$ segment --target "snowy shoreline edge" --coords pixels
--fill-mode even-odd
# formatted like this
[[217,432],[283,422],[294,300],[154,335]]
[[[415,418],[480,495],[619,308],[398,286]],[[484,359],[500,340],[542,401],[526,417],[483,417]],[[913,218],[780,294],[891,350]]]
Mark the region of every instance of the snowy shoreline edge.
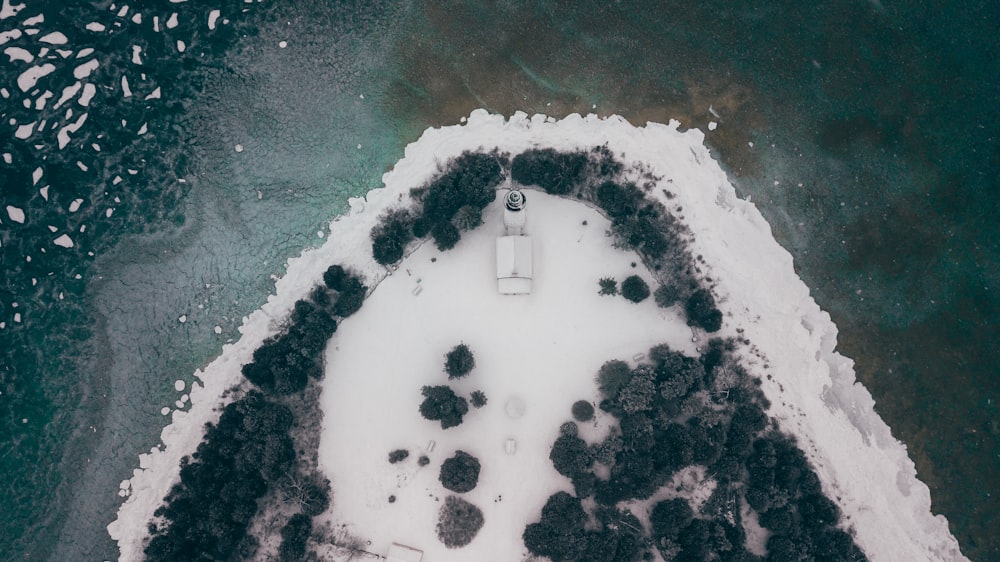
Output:
[[192,452],[203,437],[205,423],[218,420],[223,392],[245,382],[239,369],[315,283],[330,264],[341,263],[361,272],[373,287],[387,274],[371,257],[368,234],[382,210],[400,203],[410,188],[421,184],[438,172],[438,165],[466,150],[497,149],[514,153],[538,146],[569,150],[605,144],[627,163],[642,162],[658,175],[672,180],[671,189],[684,209],[684,221],[695,234],[691,253],[702,254],[716,282],[720,305],[727,316],[723,335],[734,335],[737,326],[767,359],[747,367],[764,382],[762,388],[773,405],[767,414],[779,420],[782,429],[798,437],[800,446],[813,463],[828,495],[838,503],[857,533],[857,542],[872,560],[964,560],[943,516],[932,516],[929,488],[917,479],[914,464],[875,411],[871,395],[855,378],[852,361],[835,352],[837,329],[793,269],[791,255],[774,240],[769,226],[754,205],[739,198],[724,172],[704,145],[704,134],[699,130],[679,131],[677,122],[634,127],[622,118],[571,115],[561,120],[518,113],[509,119],[477,109],[464,124],[426,130],[418,140],[406,147],[404,157],[383,178],[385,187],[374,189],[363,199],[351,199],[351,212],[332,221],[326,243],[288,261],[286,272],[263,307],[244,319],[239,340],[223,347],[221,355],[196,375],[188,411],[173,410],[171,423],[161,431],[161,444],[139,458],[139,467],[121,487],[128,496],[107,531],[120,547],[120,560],[140,560],[148,521],[178,478],[180,460]]

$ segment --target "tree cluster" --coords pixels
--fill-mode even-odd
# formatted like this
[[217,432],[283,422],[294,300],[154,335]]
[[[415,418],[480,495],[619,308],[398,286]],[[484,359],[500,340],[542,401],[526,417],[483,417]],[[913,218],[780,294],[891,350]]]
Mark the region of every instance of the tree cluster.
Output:
[[424,386],[421,390],[424,399],[419,408],[421,415],[426,419],[440,422],[442,430],[460,425],[465,415],[468,411],[468,403],[465,398],[456,395],[452,389],[444,384],[436,386]]
[[[648,500],[680,471],[697,465],[718,482],[714,496],[695,513],[685,499],[668,499],[655,503],[649,513],[651,532],[646,533],[636,524],[634,556],[655,548],[665,560],[760,560],[746,550],[739,497],[758,513],[760,524],[771,532],[768,560],[861,560],[865,559],[849,535],[836,527],[841,517],[836,505],[822,494],[818,478],[793,441],[770,426],[764,410],[768,405],[754,380],[736,364],[731,343],[713,339],[701,357],[689,357],[662,344],[649,350],[649,361],[633,368],[623,361],[609,361],[600,369],[597,379],[603,397],[601,408],[618,418],[618,432],[589,448],[574,432],[561,430],[549,456],[557,472],[573,480],[576,497],[561,492],[548,500],[540,521],[527,526],[523,538],[530,552],[557,560],[588,560],[593,537],[583,525],[625,502]],[[588,516],[580,501],[591,496],[596,504],[595,512]],[[603,466],[602,476],[595,476],[595,462]]]
[[479,460],[475,457],[459,449],[453,456],[445,460],[442,464],[439,476],[440,481],[445,488],[455,493],[465,493],[474,489],[477,485],[481,467]]
[[310,378],[321,378],[323,374],[322,352],[337,328],[337,317],[344,318],[356,312],[363,302],[367,289],[358,277],[350,274],[337,264],[330,267],[324,275],[325,286],[316,286],[307,298],[296,302],[287,326],[282,332],[268,339],[254,352],[252,361],[243,366],[242,374],[268,395],[289,395],[304,390]]
[[461,231],[472,230],[482,224],[482,210],[495,199],[495,188],[503,179],[508,157],[495,153],[479,153],[465,152],[450,163],[446,171],[432,180],[426,185],[411,191],[411,197],[418,203],[413,209],[399,208],[385,211],[370,233],[373,257],[379,264],[388,265],[399,261],[404,255],[407,245],[414,239],[431,235],[438,249],[443,251],[453,248],[461,238]]
[[460,343],[447,353],[445,357],[445,365],[444,369],[450,379],[460,378],[469,374],[476,365],[474,356],[468,345]]
[[439,540],[449,548],[458,548],[466,546],[475,538],[485,521],[483,513],[477,506],[456,496],[448,496],[445,501],[440,511],[436,530]]
[[257,500],[290,469],[295,459],[295,452],[288,432],[294,421],[289,408],[270,401],[262,394],[256,391],[226,406],[217,425],[209,425],[204,439],[193,455],[182,462],[179,483],[172,488],[164,503],[154,514],[163,521],[151,525],[151,539],[145,550],[148,561],[229,559],[246,539],[247,527],[257,511]]
[[589,158],[587,154],[580,152],[566,153],[547,148],[529,150],[515,156],[511,164],[511,178],[520,184],[528,186],[534,185],[540,187],[548,193],[557,195],[568,194],[575,190],[586,178],[588,170]]
[[589,530],[585,527],[589,518],[579,499],[565,492],[559,492],[549,497],[541,512],[540,520],[527,526],[523,534],[523,542],[532,554],[549,557],[553,562],[637,562],[642,554],[643,539],[641,523],[631,513],[611,508],[599,508],[595,516],[599,524],[597,529]]

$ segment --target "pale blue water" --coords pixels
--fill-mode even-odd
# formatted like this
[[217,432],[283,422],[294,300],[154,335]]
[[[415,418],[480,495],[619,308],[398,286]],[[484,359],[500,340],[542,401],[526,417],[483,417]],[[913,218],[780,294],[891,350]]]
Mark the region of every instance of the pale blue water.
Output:
[[[103,528],[115,516],[117,482],[129,475],[139,453],[153,446],[164,421],[158,410],[179,398],[172,385],[214,356],[247,314],[261,305],[285,259],[322,240],[316,234],[352,197],[368,190],[425,126],[455,122],[471,110],[620,113],[636,122],[677,118],[687,126],[720,125],[707,139],[745,194],[761,207],[806,280],[841,328],[842,352],[858,360],[858,370],[896,434],[905,441],[965,552],[975,560],[997,559],[1000,470],[996,375],[1000,238],[996,183],[999,167],[997,7],[985,2],[894,5],[882,2],[779,3],[733,7],[726,2],[534,3],[531,8],[494,3],[314,2],[163,3],[155,8],[100,4],[37,1],[0,23],[0,32],[35,27],[40,33],[11,38],[2,48],[21,46],[57,69],[25,94],[15,81],[28,64],[3,57],[0,152],[11,154],[11,164],[1,161],[0,254],[4,276],[0,291],[0,471],[7,485],[0,501],[0,549],[15,559],[93,560],[117,556]],[[54,108],[76,65],[91,58],[101,63],[89,80],[99,87],[88,109],[73,100]],[[56,128],[15,139],[16,122],[72,123],[86,110],[89,117],[64,150],[57,149]],[[56,29],[67,36],[67,45],[42,45],[39,38]],[[26,224],[10,222],[6,205],[25,209]],[[72,235],[74,249],[52,245],[62,232]],[[55,94],[42,109],[35,100],[46,88]],[[208,28],[208,12],[222,11],[215,31]],[[101,22],[111,33],[86,31],[87,22]],[[122,98],[121,76],[126,75],[134,96]],[[131,62],[132,46],[141,46],[142,66]],[[45,172],[36,186],[30,174],[39,166]],[[85,200],[75,214],[67,209],[77,197]],[[178,12],[178,27],[165,27],[172,12]],[[163,98],[144,100],[158,85]],[[41,12],[43,23],[23,23]],[[73,58],[87,46],[96,54]]]

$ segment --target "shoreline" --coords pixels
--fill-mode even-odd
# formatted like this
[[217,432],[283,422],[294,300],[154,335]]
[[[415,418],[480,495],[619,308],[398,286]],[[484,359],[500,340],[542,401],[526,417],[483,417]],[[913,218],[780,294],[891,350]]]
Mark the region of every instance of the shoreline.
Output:
[[[678,184],[677,195],[684,204],[684,220],[695,234],[691,253],[704,254],[716,280],[725,312],[736,316],[752,341],[768,356],[775,373],[754,369],[773,405],[769,414],[781,421],[782,429],[800,437],[800,446],[811,457],[827,491],[842,493],[841,507],[858,530],[857,542],[873,559],[888,559],[909,543],[911,555],[953,560],[964,560],[943,516],[931,516],[929,489],[916,478],[913,463],[874,410],[870,394],[854,381],[853,362],[835,352],[837,331],[828,314],[820,310],[792,266],[792,256],[777,244],[766,221],[753,205],[738,199],[731,183],[707,149],[700,130],[677,131],[677,122],[634,127],[620,118],[572,115],[562,120],[517,113],[509,119],[477,109],[463,125],[426,130],[418,141],[406,147],[404,158],[382,178],[386,187],[371,191],[365,200],[351,199],[352,213],[332,221],[326,244],[289,261],[286,274],[276,283],[276,292],[261,309],[244,319],[240,340],[223,348],[222,356],[195,375],[204,383],[192,385],[190,411],[172,413],[172,423],[160,434],[165,448],[139,457],[141,470],[127,484],[132,492],[108,530],[121,546],[124,561],[140,551],[144,525],[176,477],[179,462],[201,438],[204,422],[217,418],[218,395],[243,380],[239,368],[291,307],[331,263],[344,263],[365,275],[370,286],[376,287],[386,273],[368,254],[368,233],[379,212],[436,171],[434,163],[456,156],[463,150],[497,147],[510,152],[537,146],[560,148],[589,147],[606,142],[628,162],[641,162]],[[878,489],[885,493],[884,502],[864,508],[873,472],[881,478]],[[775,330],[792,334],[792,342],[771,341]],[[904,521],[891,529],[879,526],[902,515]],[[766,289],[776,286],[790,288],[779,296]],[[870,461],[863,466],[851,466],[860,454]],[[734,310],[741,303],[755,304],[754,309]],[[685,180],[703,189],[685,187]],[[800,415],[802,405],[811,417]]]

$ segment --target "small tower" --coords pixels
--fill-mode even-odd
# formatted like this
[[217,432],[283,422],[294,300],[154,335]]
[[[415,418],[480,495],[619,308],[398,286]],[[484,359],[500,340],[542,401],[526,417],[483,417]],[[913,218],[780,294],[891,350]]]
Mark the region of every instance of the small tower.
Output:
[[533,274],[532,241],[530,237],[523,234],[526,222],[525,197],[519,190],[511,190],[504,198],[505,209],[503,219],[506,235],[496,238],[496,254],[498,289],[501,294],[530,294]]
[[526,220],[526,212],[524,211],[526,199],[520,190],[510,190],[504,200],[505,207],[503,221],[506,228],[506,234],[509,236],[518,236],[523,235],[523,230]]

